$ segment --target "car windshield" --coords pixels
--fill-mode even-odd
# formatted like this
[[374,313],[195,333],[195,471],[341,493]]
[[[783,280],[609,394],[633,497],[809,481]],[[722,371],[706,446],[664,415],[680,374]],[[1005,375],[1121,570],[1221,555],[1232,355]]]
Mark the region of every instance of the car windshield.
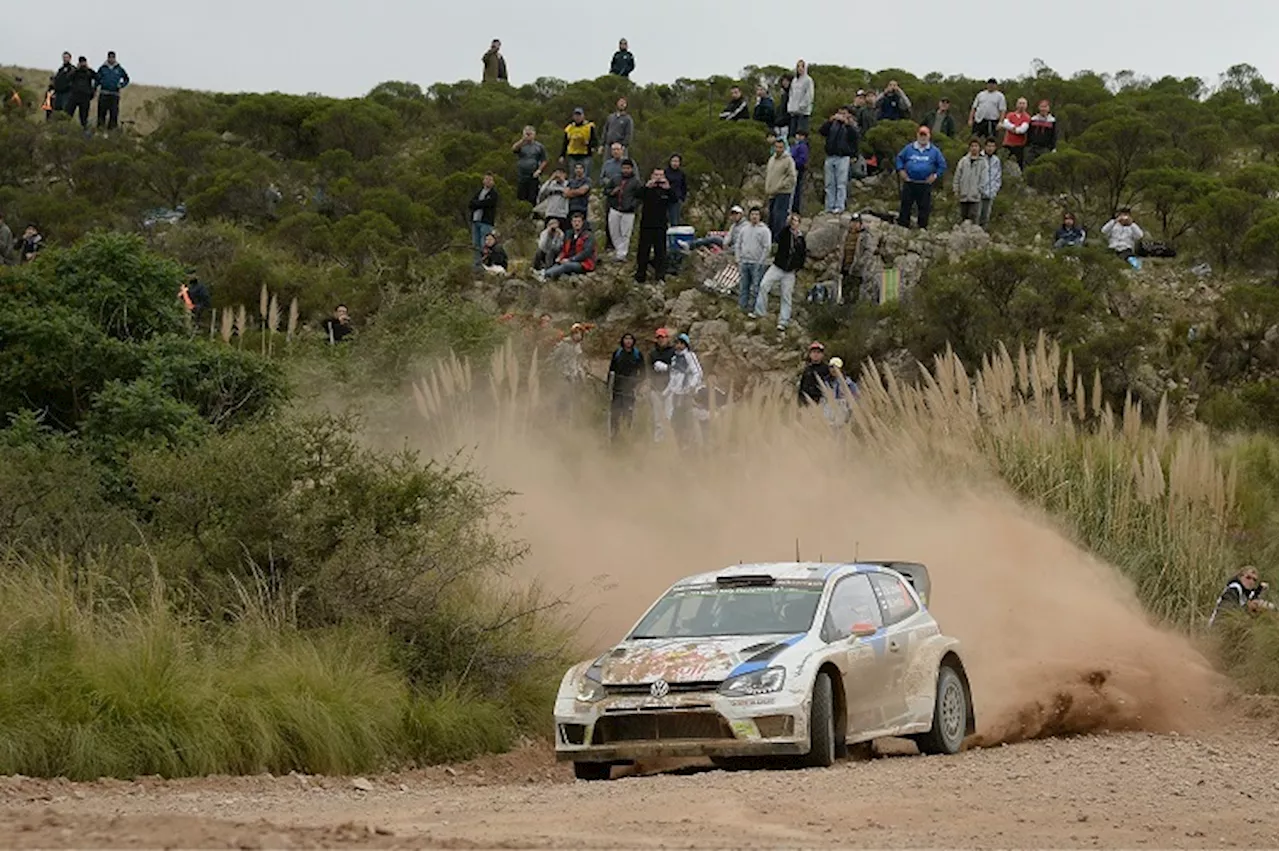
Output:
[[744,635],[793,634],[809,631],[823,591],[822,582],[793,582],[768,585],[725,587],[710,584],[683,586],[671,589],[639,623],[630,637],[634,639],[700,637]]

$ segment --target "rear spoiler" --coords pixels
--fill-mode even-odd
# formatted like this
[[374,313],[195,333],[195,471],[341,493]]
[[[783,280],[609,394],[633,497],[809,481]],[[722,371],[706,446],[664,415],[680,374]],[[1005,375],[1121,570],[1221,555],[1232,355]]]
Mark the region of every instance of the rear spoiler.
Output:
[[868,564],[880,566],[894,571],[902,575],[910,583],[925,606],[929,606],[931,586],[928,570],[924,564],[903,561],[859,560],[860,564]]

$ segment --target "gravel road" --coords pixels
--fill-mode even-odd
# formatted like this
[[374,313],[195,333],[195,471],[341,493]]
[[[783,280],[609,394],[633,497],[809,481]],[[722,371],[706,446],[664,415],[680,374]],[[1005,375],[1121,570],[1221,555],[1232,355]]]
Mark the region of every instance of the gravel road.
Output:
[[1131,733],[1042,740],[968,751],[954,757],[913,757],[890,741],[874,759],[844,762],[830,769],[729,773],[692,765],[622,777],[607,783],[576,782],[542,744],[461,766],[363,778],[268,777],[80,783],[0,777],[0,845],[21,848],[121,847],[294,848],[320,847],[519,848],[1125,847],[1130,848],[1277,848],[1277,742],[1275,719],[1248,721],[1210,734],[1184,736]]

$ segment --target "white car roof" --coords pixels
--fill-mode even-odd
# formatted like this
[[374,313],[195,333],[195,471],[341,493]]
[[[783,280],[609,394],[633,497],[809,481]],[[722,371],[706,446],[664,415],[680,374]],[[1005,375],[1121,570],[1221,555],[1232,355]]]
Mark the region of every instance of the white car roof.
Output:
[[852,572],[878,570],[880,565],[867,565],[854,562],[784,562],[780,563],[758,563],[734,565],[717,571],[712,571],[693,575],[677,581],[676,586],[709,584],[722,577],[749,576],[758,576],[767,575],[781,581],[812,580],[823,581],[834,576]]

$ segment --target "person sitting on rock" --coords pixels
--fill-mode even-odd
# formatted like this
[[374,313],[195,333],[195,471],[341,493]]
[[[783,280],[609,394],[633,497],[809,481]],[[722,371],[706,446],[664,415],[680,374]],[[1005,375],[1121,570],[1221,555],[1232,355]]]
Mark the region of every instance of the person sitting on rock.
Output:
[[538,272],[547,269],[553,265],[563,249],[565,235],[559,218],[554,217],[547,219],[547,224],[544,230],[540,233],[533,263],[533,269]]
[[538,281],[553,280],[565,275],[573,275],[591,272],[595,267],[595,248],[593,234],[586,224],[586,216],[580,212],[573,212],[570,219],[572,231],[564,242],[557,264],[543,272],[535,272],[534,276]]
[[481,260],[481,265],[484,270],[492,274],[505,274],[509,262],[506,250],[498,243],[498,236],[496,232],[492,231],[485,236]]
[[1084,246],[1086,237],[1085,229],[1077,224],[1074,214],[1069,212],[1064,215],[1061,227],[1055,232],[1053,246],[1055,250]]
[[1228,582],[1219,599],[1209,620],[1211,626],[1223,611],[1237,611],[1242,608],[1251,613],[1266,609],[1273,610],[1277,607],[1273,604],[1260,598],[1268,588],[1267,583],[1260,581],[1257,569],[1252,566],[1246,566]]
[[558,219],[561,226],[567,221],[570,210],[570,203],[566,193],[569,187],[566,177],[566,173],[563,167],[556,167],[553,171],[551,177],[540,187],[537,198],[539,204],[544,206],[545,221],[548,225],[552,219]]
[[1101,227],[1101,234],[1108,239],[1108,248],[1114,252],[1123,259],[1128,260],[1135,257],[1136,248],[1139,242],[1144,236],[1144,232],[1133,220],[1130,208],[1122,207],[1117,211],[1115,216]]

